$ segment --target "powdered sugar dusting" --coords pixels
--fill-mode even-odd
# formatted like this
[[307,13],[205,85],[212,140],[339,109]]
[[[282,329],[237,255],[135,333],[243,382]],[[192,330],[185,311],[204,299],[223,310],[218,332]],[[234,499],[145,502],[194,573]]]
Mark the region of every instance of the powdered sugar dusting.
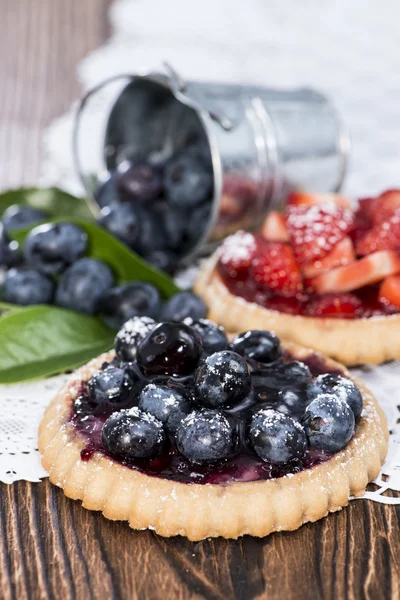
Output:
[[254,237],[251,233],[243,231],[239,231],[226,239],[220,249],[220,260],[222,264],[235,263],[236,261],[241,263],[248,260],[250,264],[256,250],[256,242]]
[[322,205],[304,206],[293,206],[288,209],[287,225],[291,242],[294,248],[298,260],[303,263],[313,262],[330,252],[335,245],[340,242],[349,230],[353,220],[353,212],[349,209],[340,208],[332,203],[327,203]]

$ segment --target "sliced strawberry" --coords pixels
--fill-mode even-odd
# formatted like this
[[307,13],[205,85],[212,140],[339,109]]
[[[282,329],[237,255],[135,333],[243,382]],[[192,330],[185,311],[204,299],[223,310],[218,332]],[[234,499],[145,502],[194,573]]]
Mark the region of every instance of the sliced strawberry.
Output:
[[383,280],[388,276],[396,274],[400,272],[400,255],[394,251],[387,250],[374,253],[350,264],[345,266],[339,267],[329,272],[320,275],[313,279],[311,283],[315,291],[321,295],[331,293],[339,293],[351,291],[377,282]]
[[398,208],[388,219],[375,225],[361,237],[356,246],[357,254],[361,256],[364,256],[380,250],[400,250],[400,208]]
[[315,277],[321,273],[332,270],[334,268],[348,264],[354,261],[356,259],[354,248],[351,238],[347,236],[334,247],[332,251],[319,261],[305,265],[302,269],[303,276],[306,278],[311,278]]
[[307,307],[307,315],[315,317],[338,318],[349,318],[349,319],[361,316],[363,307],[362,301],[353,294],[346,293],[344,294],[332,294],[320,297],[310,302]]
[[277,211],[271,211],[268,215],[261,230],[261,235],[269,241],[285,242],[289,242],[289,236],[286,224],[285,218],[282,214]]
[[256,237],[250,232],[239,231],[226,239],[220,247],[219,267],[222,273],[232,279],[243,280],[247,278],[250,266],[258,251],[259,243]]
[[365,197],[367,198],[362,198],[358,200],[358,211],[363,217],[369,221],[372,221],[375,203],[376,202],[376,198],[372,197]]
[[400,309],[400,275],[394,275],[386,278],[383,282],[380,288],[379,293],[379,299],[383,304]]
[[313,194],[301,192],[294,192],[288,195],[287,202],[288,206],[310,206],[324,204],[334,204],[339,207],[344,208],[350,208],[351,204],[350,200],[342,195],[336,194]]
[[400,209],[400,189],[392,189],[384,192],[379,196],[375,200],[372,205],[371,212],[372,210],[372,218],[375,223],[379,223],[388,219],[398,209]]
[[348,209],[340,208],[332,204],[309,206],[295,206],[289,207],[287,221],[287,226],[297,262],[301,265],[313,263],[323,258],[346,236],[352,225],[353,217],[353,213]]
[[355,246],[359,241],[373,225],[373,223],[370,217],[366,211],[360,206],[354,214],[354,218],[352,226],[349,232],[349,235],[353,242]]
[[263,249],[263,253],[257,256],[254,261],[252,269],[253,277],[255,281],[278,294],[289,297],[294,296],[303,289],[301,275],[292,250],[290,246],[280,242],[266,242]]

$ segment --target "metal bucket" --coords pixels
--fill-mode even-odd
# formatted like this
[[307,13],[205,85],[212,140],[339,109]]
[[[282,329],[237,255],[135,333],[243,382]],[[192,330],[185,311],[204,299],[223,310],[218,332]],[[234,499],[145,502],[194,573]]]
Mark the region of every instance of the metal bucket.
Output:
[[[311,89],[279,90],[255,86],[183,81],[170,66],[165,66],[164,71],[139,75],[121,75],[107,80],[88,93],[81,101],[76,120],[74,138],[74,153],[77,170],[96,211],[94,193],[100,172],[115,170],[121,162],[145,155],[155,162],[165,160],[187,145],[194,138],[202,140],[209,148],[214,176],[214,192],[208,225],[188,255],[196,254],[209,243],[219,240],[239,228],[252,229],[258,227],[270,209],[277,206],[292,188],[301,188],[311,192],[338,191],[344,179],[349,151],[349,138],[333,106],[325,96]],[[102,122],[95,133],[102,136],[97,164],[87,165],[82,157],[80,136],[89,136],[82,125],[84,114],[89,112],[89,105],[94,102]]]

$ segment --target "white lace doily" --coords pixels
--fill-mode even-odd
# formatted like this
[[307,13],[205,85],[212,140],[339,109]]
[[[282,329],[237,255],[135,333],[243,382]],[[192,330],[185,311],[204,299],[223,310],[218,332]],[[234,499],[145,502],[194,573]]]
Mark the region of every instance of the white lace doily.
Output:
[[[371,195],[389,187],[400,186],[400,171],[398,161],[398,142],[400,135],[400,78],[400,55],[398,51],[400,6],[397,0],[386,0],[384,8],[380,0],[323,2],[319,0],[298,1],[262,0],[203,0],[200,4],[182,0],[119,0],[113,4],[110,13],[114,34],[107,44],[87,57],[79,66],[78,73],[84,91],[113,74],[159,67],[166,59],[186,78],[210,80],[254,82],[277,87],[312,86],[331,95],[351,131],[353,146],[350,172],[346,181],[346,191],[354,196]],[[62,376],[39,382],[0,387],[0,481],[11,483],[19,479],[37,481],[45,475],[39,460],[36,443],[37,427],[44,409],[66,377]],[[392,500],[382,495],[386,486],[400,491],[400,414],[400,364],[393,363],[376,368],[363,370],[361,374],[385,408],[392,432],[389,456],[380,478],[381,494],[368,493],[366,497],[387,502]],[[45,153],[41,181],[43,185],[59,185],[77,194],[82,191],[73,169],[71,147],[73,114],[72,110],[50,126],[45,137]],[[100,117],[94,109],[92,116],[92,132],[83,143],[83,153],[90,159]]]

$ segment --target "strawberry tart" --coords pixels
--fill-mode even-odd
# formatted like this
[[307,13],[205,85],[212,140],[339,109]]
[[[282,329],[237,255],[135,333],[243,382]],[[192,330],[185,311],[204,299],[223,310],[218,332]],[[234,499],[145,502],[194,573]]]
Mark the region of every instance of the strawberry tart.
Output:
[[208,303],[210,318],[220,323],[230,331],[258,328],[272,329],[281,337],[313,348],[347,365],[381,362],[400,358],[400,190],[389,190],[375,198],[361,199],[354,208],[346,197],[335,194],[314,195],[303,193],[294,193],[289,197],[285,213],[271,211],[258,234],[241,231],[228,238],[206,264],[200,274],[194,290]]

